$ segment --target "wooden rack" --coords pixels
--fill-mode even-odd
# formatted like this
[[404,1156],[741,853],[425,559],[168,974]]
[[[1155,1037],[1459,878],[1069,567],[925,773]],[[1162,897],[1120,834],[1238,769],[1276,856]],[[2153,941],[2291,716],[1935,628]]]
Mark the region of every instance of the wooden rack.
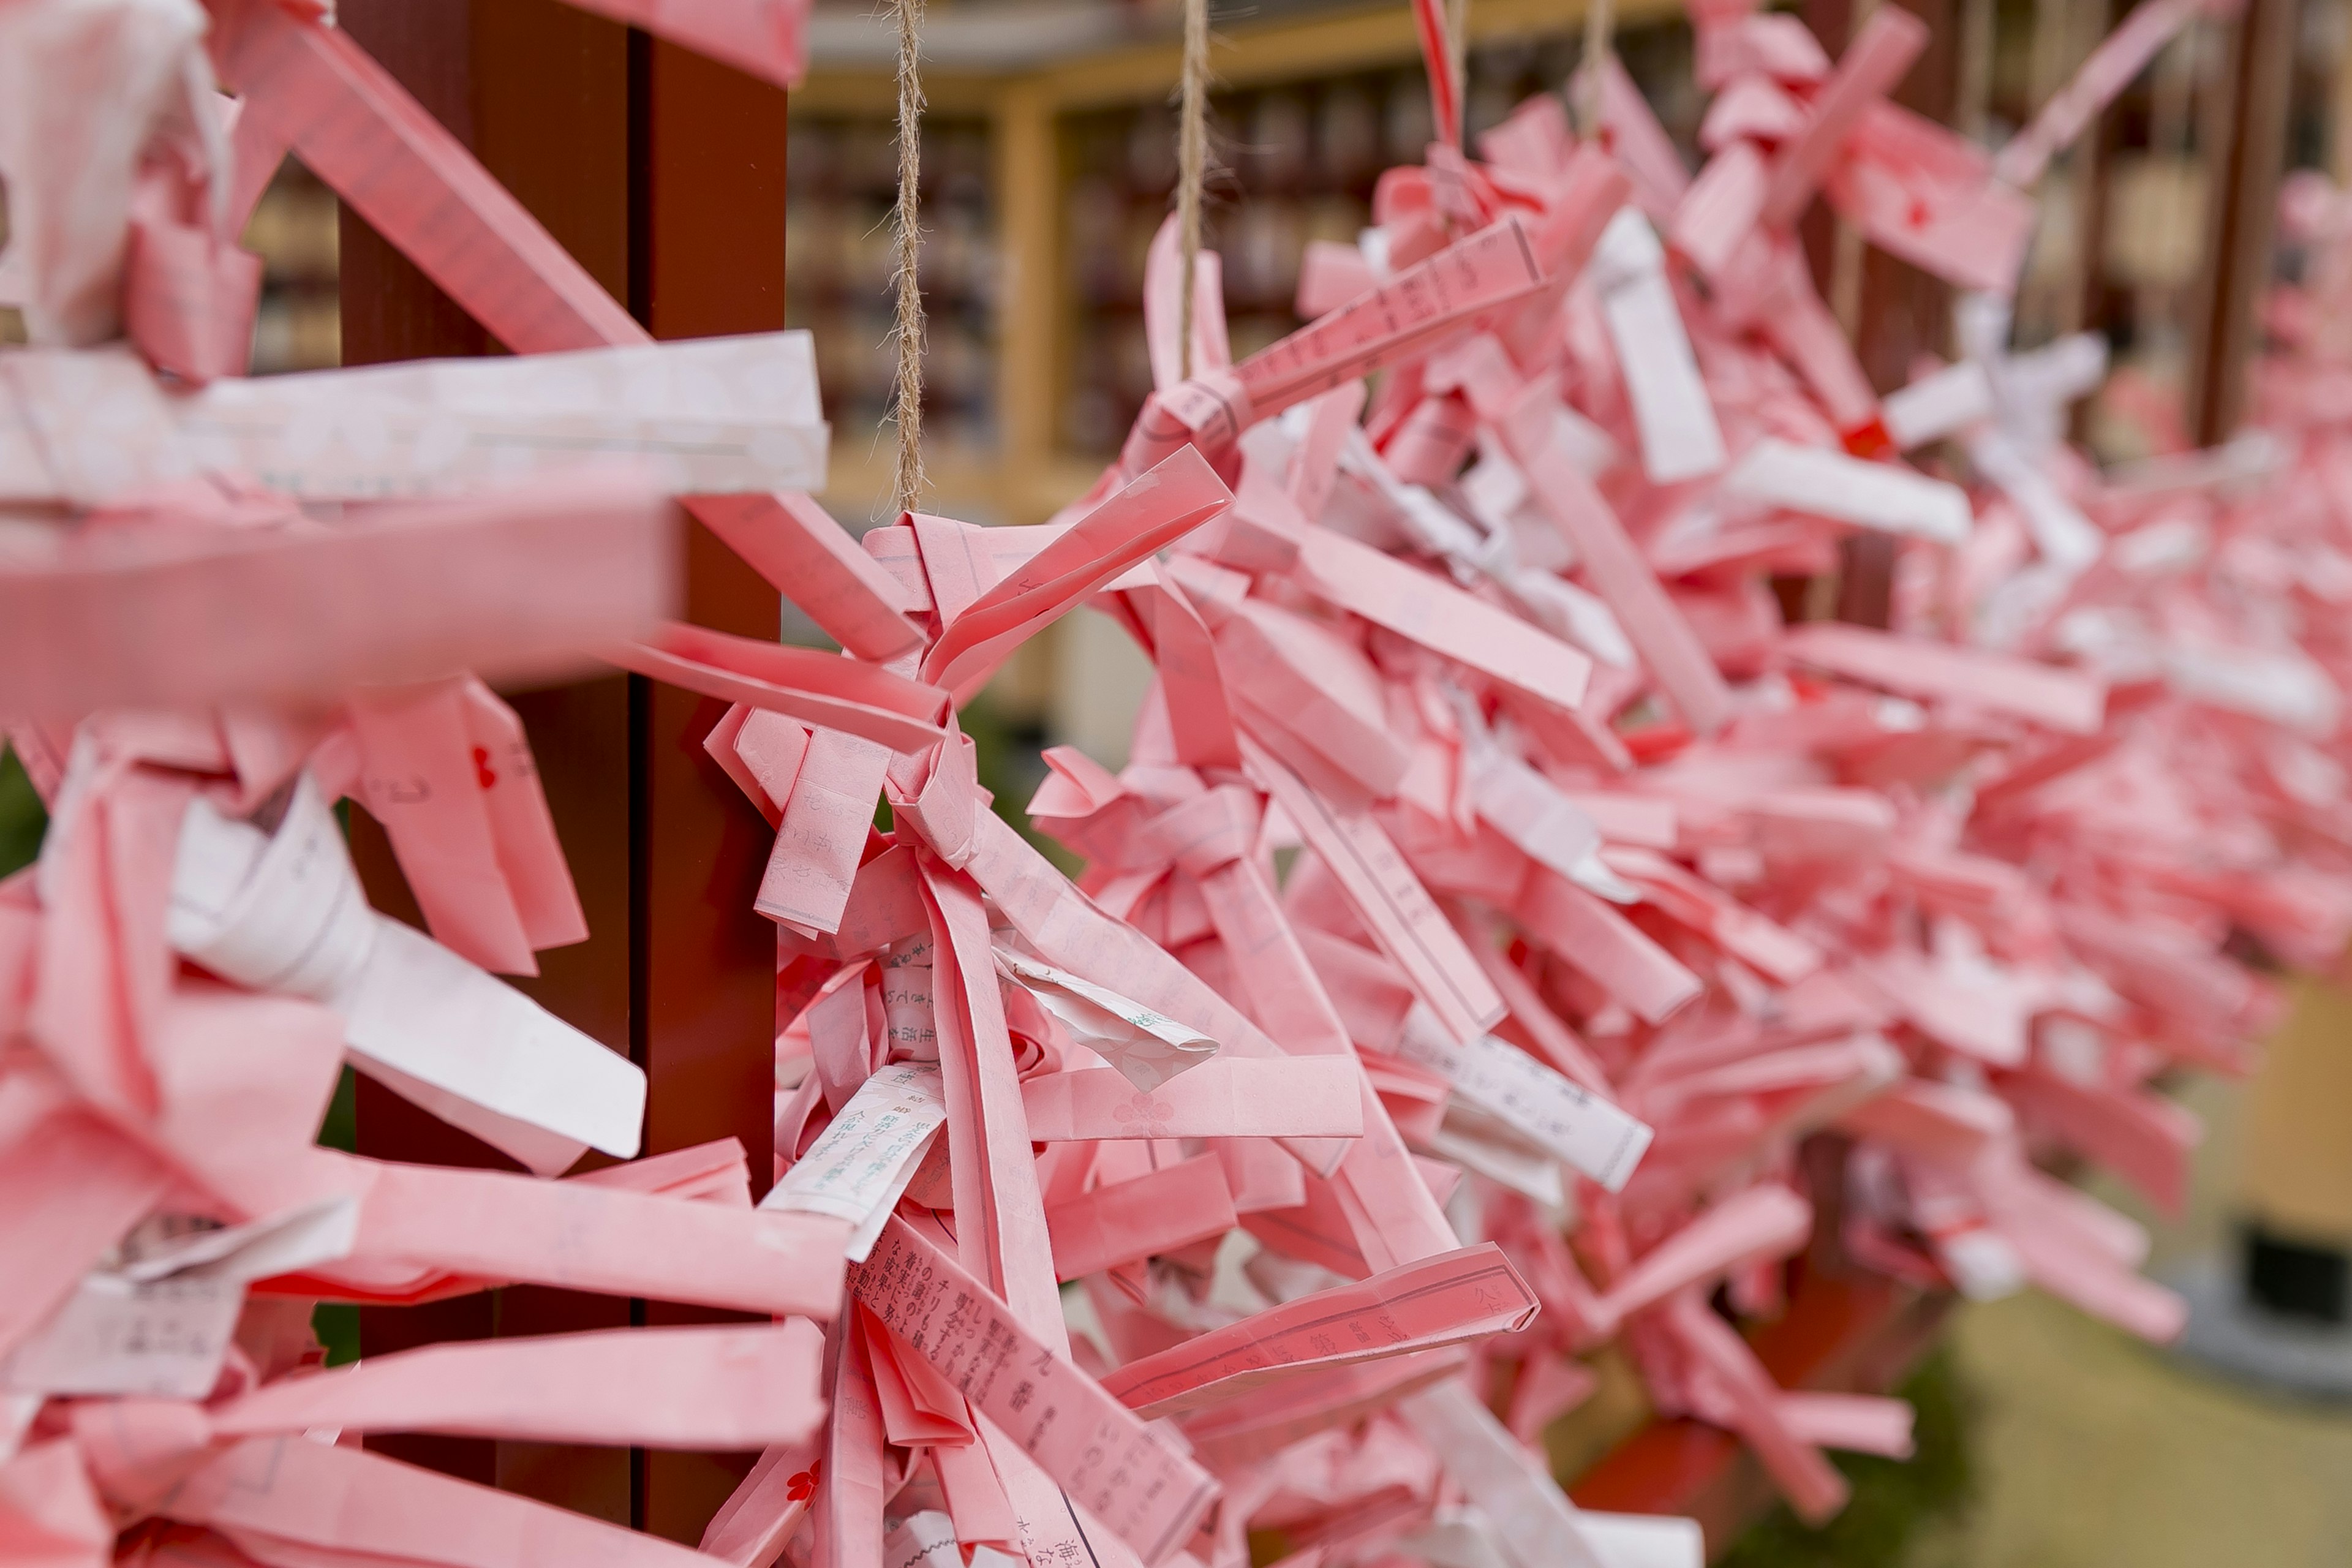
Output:
[[[417,94],[657,337],[774,329],[785,321],[787,110],[782,93],[550,0],[342,0],[341,24]],[[773,942],[751,903],[767,844],[765,827],[700,750],[718,706],[631,676],[518,696],[595,936],[549,954],[531,994],[649,1072],[649,1153],[732,1134],[748,1149],[756,1186],[770,1170]],[[992,445],[934,463],[938,491],[977,518],[1034,522],[1084,487],[1097,465],[1064,442],[1057,407],[1070,363],[1066,127],[1077,116],[1160,103],[1177,73],[1172,31],[1127,14],[1032,13],[1024,32],[1003,7],[935,10],[926,81],[936,114],[983,134],[991,188],[978,207],[995,235]],[[2200,423],[2220,428],[2252,335],[2288,108],[2297,0],[2254,0],[2231,38],[2228,112],[2216,111],[2215,250],[2198,317]],[[370,1440],[419,1462],[691,1542],[749,1458],[414,1437]],[[1776,1375],[1790,1385],[1884,1388],[1935,1331],[1940,1302],[1825,1268],[1801,1273],[1788,1312],[1755,1342]],[[1596,1507],[1696,1514],[1718,1549],[1768,1497],[1733,1437],[1688,1422],[1654,1422],[1619,1443],[1574,1483],[1577,1498]],[[1417,56],[1408,8],[1388,0],[1230,25],[1215,59],[1229,91],[1412,67]],[[343,216],[341,325],[345,363],[490,351],[482,331],[354,216]],[[364,1313],[362,1340],[370,1354],[427,1341],[686,1319],[665,1305],[512,1287],[431,1307]],[[1864,357],[1883,378],[1941,331],[1943,300],[1917,278],[1874,262],[1859,293]],[[777,633],[776,595],[698,527],[690,544],[687,614],[700,624],[760,637]],[[817,32],[817,67],[791,112],[848,119],[878,113],[887,85],[870,37],[828,17]],[[359,1146],[375,1156],[488,1164],[499,1157],[386,1094],[362,1094]],[[1579,7],[1554,0],[1477,0],[1469,25],[1474,46],[1574,32]],[[354,845],[373,901],[395,913],[408,903],[382,837],[355,813]],[[878,490],[878,468],[857,429],[836,432],[837,498]],[[1850,560],[1844,615],[1884,620],[1885,563]],[[1628,36],[1675,16],[1672,0],[1620,0],[1619,24]],[[1929,113],[1951,112],[1953,64],[1906,89]],[[1845,35],[1844,0],[1816,0],[1806,14],[1832,47]],[[1883,0],[1917,9],[1948,37],[1965,0]]]

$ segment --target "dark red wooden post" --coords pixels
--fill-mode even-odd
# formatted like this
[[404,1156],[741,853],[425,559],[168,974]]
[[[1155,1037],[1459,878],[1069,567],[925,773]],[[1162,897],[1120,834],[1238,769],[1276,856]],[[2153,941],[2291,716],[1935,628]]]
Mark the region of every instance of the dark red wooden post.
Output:
[[[1863,249],[1854,347],[1864,373],[1881,395],[1904,385],[1919,353],[1947,352],[1952,290],[1940,280],[1873,246]],[[1957,108],[1961,30],[1959,0],[1886,0],[1918,16],[1929,28],[1929,44],[1891,96],[1896,103],[1939,122],[1950,123]],[[1842,552],[1835,618],[1882,627],[1889,623],[1895,541],[1885,534],[1861,531],[1845,540]],[[1850,0],[1807,0],[1801,14],[1832,55],[1840,53],[1865,14]],[[1828,296],[1835,266],[1834,217],[1825,202],[1816,202],[1801,229],[1818,287]]]
[[[654,1153],[732,1135],[750,1152],[755,1196],[771,1185],[772,1124],[775,929],[751,907],[773,834],[702,747],[724,705],[632,676],[630,813],[632,1051],[651,1078],[646,1149]],[[684,50],[640,36],[631,39],[633,311],[661,339],[780,329],[784,323],[784,93]],[[755,1457],[639,1451],[635,1489],[635,1522],[656,1533],[692,1542]],[[770,639],[780,634],[778,594],[698,523],[689,526],[687,618],[705,626]],[[648,1302],[644,1321],[676,1323],[727,1317],[709,1310]]]
[[[551,0],[344,0],[341,23],[454,132],[657,338],[773,330],[783,325],[784,93]],[[518,984],[562,1017],[645,1066],[651,1080],[645,1148],[654,1153],[733,1135],[749,1152],[755,1191],[765,1191],[771,1170],[773,931],[751,907],[770,837],[764,824],[700,748],[719,705],[636,678],[617,676],[509,696],[524,719],[593,934],[585,943],[541,954],[541,975]],[[747,1458],[404,1436],[377,1445],[413,1461],[689,1542],[734,1483]],[[341,268],[344,363],[499,352],[484,332],[362,222],[343,214]],[[364,1311],[362,1349],[372,1354],[433,1341],[709,1319],[676,1307],[527,1286],[426,1307]],[[688,543],[688,618],[746,636],[777,635],[779,599],[766,584],[698,525]],[[359,1147],[375,1157],[503,1166],[504,1157],[362,1080]],[[378,907],[416,917],[382,832],[354,812],[353,851]]]
[[2207,153],[2211,192],[2207,263],[2190,330],[2193,368],[2185,400],[2191,434],[2200,444],[2214,444],[2232,434],[2242,416],[2247,363],[2258,342],[2257,314],[2261,295],[2270,279],[2277,197],[2284,172],[2299,7],[2294,0],[2250,0],[2231,27],[2222,87],[2226,109],[2206,120],[2207,133],[2218,126],[2217,143]]

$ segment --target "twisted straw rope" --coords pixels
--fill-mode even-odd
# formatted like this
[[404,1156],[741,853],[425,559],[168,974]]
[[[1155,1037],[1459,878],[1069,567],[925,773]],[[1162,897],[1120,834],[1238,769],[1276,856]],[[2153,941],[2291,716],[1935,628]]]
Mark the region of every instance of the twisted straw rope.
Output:
[[919,75],[918,43],[923,8],[922,0],[890,0],[898,32],[897,129],[898,157],[898,185],[893,222],[893,280],[897,298],[893,334],[897,368],[891,416],[898,435],[894,493],[898,510],[913,511],[926,482],[920,448],[922,378],[921,363],[925,348],[925,321],[919,279],[919,126],[924,100]]
[[1605,98],[1604,77],[1612,50],[1613,30],[1613,0],[1589,0],[1583,44],[1583,80],[1580,106],[1582,135],[1589,140],[1598,140],[1601,128]]
[[1188,378],[1192,375],[1196,265],[1202,239],[1202,199],[1207,163],[1206,102],[1209,82],[1207,0],[1184,0],[1184,29],[1180,107],[1178,214],[1182,261],[1180,309],[1180,375]]

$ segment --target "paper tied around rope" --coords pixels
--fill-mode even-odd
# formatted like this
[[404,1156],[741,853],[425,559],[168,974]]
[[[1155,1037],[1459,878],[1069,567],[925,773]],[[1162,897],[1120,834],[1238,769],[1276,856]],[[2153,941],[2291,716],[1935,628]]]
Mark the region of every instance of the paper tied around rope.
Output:
[[956,729],[951,717],[948,735],[935,746],[919,752],[903,752],[894,756],[886,776],[886,794],[896,824],[903,824],[919,837],[924,847],[952,869],[962,872],[981,852],[982,817],[990,808],[977,780],[977,755],[972,741]]
[[1149,1092],[1209,1058],[1220,1048],[1216,1039],[1102,985],[1000,944],[993,949],[999,972],[1027,989],[1079,1042],[1093,1050],[1140,1091]]
[[1226,454],[1256,419],[1249,393],[1233,370],[1202,370],[1174,386],[1150,395],[1120,451],[1118,470],[1130,478],[1145,472],[1186,445],[1197,446],[1213,463]]

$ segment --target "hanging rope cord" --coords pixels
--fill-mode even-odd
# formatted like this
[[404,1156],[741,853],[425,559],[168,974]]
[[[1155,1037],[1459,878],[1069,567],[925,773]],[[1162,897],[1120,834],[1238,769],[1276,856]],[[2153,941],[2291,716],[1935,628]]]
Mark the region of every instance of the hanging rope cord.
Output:
[[1209,38],[1207,0],[1184,0],[1179,134],[1178,216],[1182,264],[1179,310],[1181,376],[1189,378],[1192,373],[1196,267],[1202,241],[1203,192],[1207,171],[1207,97],[1209,86]]
[[1579,129],[1585,140],[1598,140],[1604,119],[1606,83],[1613,47],[1613,0],[1588,0],[1582,51],[1583,72],[1578,109]]
[[1445,0],[1444,19],[1448,71],[1454,124],[1440,127],[1440,133],[1458,147],[1464,147],[1466,135],[1467,26],[1470,0]]
[[894,497],[898,512],[914,510],[925,484],[921,449],[922,361],[925,350],[925,321],[919,274],[920,237],[919,219],[919,130],[923,101],[919,66],[919,39],[923,10],[922,0],[890,0],[898,37],[897,68],[897,134],[898,156],[898,186],[893,221],[893,281],[897,297],[893,341],[896,355],[896,379],[891,413],[898,435]]

